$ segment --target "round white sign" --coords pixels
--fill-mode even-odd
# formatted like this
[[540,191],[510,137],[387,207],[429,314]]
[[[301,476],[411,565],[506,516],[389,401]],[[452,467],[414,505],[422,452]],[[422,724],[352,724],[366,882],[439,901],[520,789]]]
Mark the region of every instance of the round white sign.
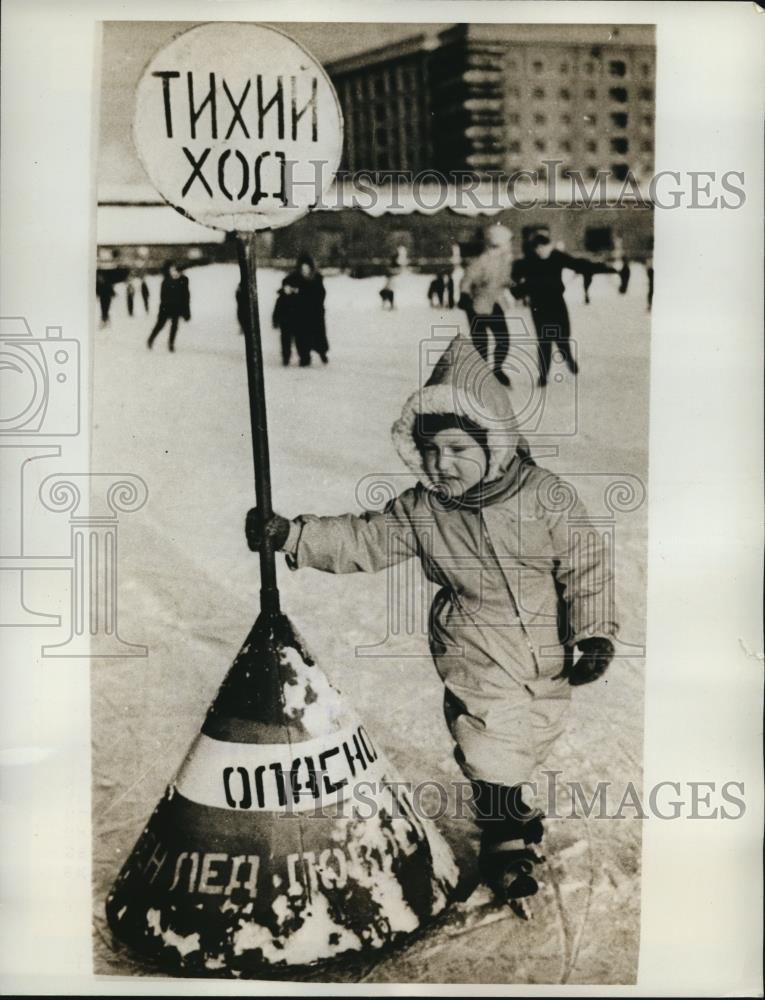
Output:
[[150,60],[137,86],[133,141],[151,182],[168,203],[193,220],[218,229],[248,231],[281,227],[294,222],[318,202],[331,184],[341,158],[343,131],[342,117],[335,89],[322,67],[297,42],[276,29],[253,23],[228,22],[199,25],[176,37]]

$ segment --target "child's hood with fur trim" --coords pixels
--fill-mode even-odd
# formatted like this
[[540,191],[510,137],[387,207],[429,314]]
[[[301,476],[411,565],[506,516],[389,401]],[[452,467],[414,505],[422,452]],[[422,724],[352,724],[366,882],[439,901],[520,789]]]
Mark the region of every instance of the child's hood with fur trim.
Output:
[[404,405],[401,416],[392,427],[393,442],[400,456],[408,468],[421,478],[425,475],[421,454],[414,436],[418,418],[426,414],[452,414],[469,419],[487,432],[487,444],[490,458],[485,481],[491,482],[507,469],[519,445],[525,443],[519,433],[508,390],[499,383],[491,369],[471,343],[461,335],[457,335],[447,347],[424,386],[410,397]]

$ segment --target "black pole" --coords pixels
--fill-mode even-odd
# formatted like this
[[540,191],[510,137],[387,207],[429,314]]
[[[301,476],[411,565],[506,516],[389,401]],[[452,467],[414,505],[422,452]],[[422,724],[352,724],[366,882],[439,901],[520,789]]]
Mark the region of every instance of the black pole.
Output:
[[[270,468],[263,369],[263,362],[259,320],[256,261],[256,233],[237,233],[241,285],[247,296],[249,321],[244,328],[249,396],[249,401],[256,498],[262,530],[272,515]],[[261,591],[261,613],[274,617],[281,611],[276,575],[275,556],[270,538],[261,530],[263,540],[260,551]]]

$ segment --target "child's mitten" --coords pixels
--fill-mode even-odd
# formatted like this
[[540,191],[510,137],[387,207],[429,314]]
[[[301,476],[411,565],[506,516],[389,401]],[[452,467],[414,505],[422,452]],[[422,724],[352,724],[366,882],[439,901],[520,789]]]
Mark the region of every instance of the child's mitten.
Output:
[[605,672],[614,656],[614,648],[612,642],[604,637],[584,638],[578,643],[578,647],[582,654],[578,661],[574,663],[568,672],[568,680],[570,685],[577,686],[593,682],[601,677]]
[[[287,540],[290,528],[290,521],[274,512],[265,525],[265,532],[272,542],[273,549],[278,550],[282,548]],[[258,509],[254,507],[247,512],[245,529],[248,545],[251,551],[259,551],[263,540],[263,532]]]

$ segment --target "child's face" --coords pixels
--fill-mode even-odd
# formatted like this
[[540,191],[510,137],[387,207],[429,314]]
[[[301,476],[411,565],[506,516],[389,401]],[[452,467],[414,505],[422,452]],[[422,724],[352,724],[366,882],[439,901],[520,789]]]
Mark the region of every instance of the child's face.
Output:
[[447,429],[440,431],[425,441],[421,446],[425,472],[433,484],[444,487],[453,497],[460,496],[479,483],[486,475],[488,463],[486,454],[482,446],[466,431],[459,429]]

